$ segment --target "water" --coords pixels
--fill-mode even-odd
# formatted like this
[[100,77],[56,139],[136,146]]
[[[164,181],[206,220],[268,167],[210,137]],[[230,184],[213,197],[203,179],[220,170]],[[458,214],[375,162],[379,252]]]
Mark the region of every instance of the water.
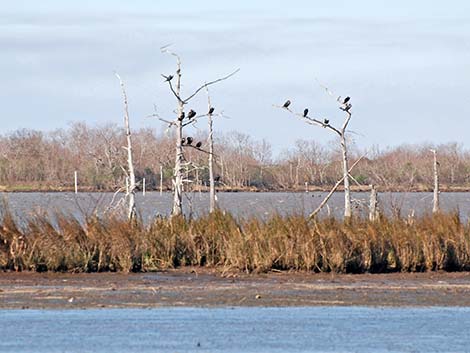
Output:
[[[308,214],[317,207],[325,196],[326,192],[296,193],[281,193],[277,192],[261,193],[239,192],[241,193],[218,193],[218,200],[221,208],[232,213],[237,217],[255,216],[265,218],[275,214]],[[44,211],[53,212],[58,211],[72,214],[78,217],[95,212],[102,213],[108,211],[113,197],[113,193],[81,193],[77,195],[68,192],[56,193],[35,193],[3,193],[13,211],[20,216],[26,216],[32,213]],[[401,209],[401,215],[406,216],[412,213],[419,215],[432,212],[432,193],[383,193],[379,195],[380,206],[388,215]],[[145,197],[139,193],[136,200],[139,213],[146,223],[157,215],[168,216],[171,210],[172,195],[168,193],[148,192]],[[470,193],[441,193],[441,208],[446,211],[459,211],[462,219],[467,220],[470,213]],[[207,193],[186,193],[184,200],[184,210],[187,215],[191,214],[197,216],[207,213],[209,201]],[[336,193],[330,200],[327,207],[322,210],[322,215],[330,214],[339,217],[343,214],[344,197],[343,193]],[[367,214],[368,201],[369,193],[352,193],[355,207],[353,211],[363,215]],[[124,195],[118,195],[114,203],[119,199]]]
[[470,308],[380,308],[358,307],[305,307],[301,308],[216,308],[212,309],[190,308],[134,309],[54,310],[0,310],[0,324],[2,328],[2,337],[0,341],[0,352],[172,352],[376,352],[466,352],[470,350]]

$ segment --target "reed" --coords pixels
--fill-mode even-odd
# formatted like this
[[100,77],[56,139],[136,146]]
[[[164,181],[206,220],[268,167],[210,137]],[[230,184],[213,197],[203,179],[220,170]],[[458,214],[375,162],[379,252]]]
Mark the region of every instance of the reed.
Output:
[[383,272],[448,271],[470,271],[470,225],[461,223],[458,214],[438,214],[421,217],[411,221],[396,217],[372,221],[356,218],[345,222],[331,218],[310,222],[303,216],[274,216],[268,220],[252,219],[236,219],[231,215],[220,211],[192,220],[176,217],[169,219],[158,218],[151,225],[145,225],[139,220],[132,222],[114,216],[101,217],[91,216],[82,221],[59,213],[53,217],[38,214],[26,220],[16,221],[6,207],[2,207],[0,223],[0,269],[19,271],[57,271],[80,272],[115,271],[153,271],[184,266],[203,266],[225,270],[253,272],[263,272],[271,270],[284,270],[345,273]]

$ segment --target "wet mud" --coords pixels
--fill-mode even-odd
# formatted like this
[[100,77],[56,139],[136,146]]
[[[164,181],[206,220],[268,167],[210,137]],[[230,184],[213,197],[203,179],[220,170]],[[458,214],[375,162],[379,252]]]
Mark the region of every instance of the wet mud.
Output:
[[300,273],[225,274],[215,270],[192,268],[174,270],[154,273],[124,274],[120,273],[67,274],[49,273],[16,273],[10,272],[0,273],[0,308],[43,309],[132,308],[140,307],[144,308],[176,306],[201,307],[254,306],[470,306],[470,273],[410,273],[349,275]]

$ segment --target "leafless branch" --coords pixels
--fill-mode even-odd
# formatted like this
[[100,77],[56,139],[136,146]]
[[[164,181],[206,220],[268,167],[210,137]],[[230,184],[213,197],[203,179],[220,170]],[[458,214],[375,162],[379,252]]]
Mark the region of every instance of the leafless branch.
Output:
[[326,122],[308,116],[303,114],[297,113],[293,111],[289,108],[286,108],[282,106],[277,105],[273,105],[274,107],[282,109],[289,112],[291,114],[295,116],[301,120],[311,125],[314,125],[329,129],[330,130],[336,133],[341,136],[341,132],[336,128],[329,123],[324,123]]
[[203,89],[209,86],[222,81],[226,80],[231,77],[233,76],[241,70],[239,68],[237,69],[231,73],[221,78],[205,83],[197,89],[196,88],[195,92],[188,97],[183,101],[185,104],[195,96]]
[[[337,182],[320,204],[308,217],[309,219],[313,219],[320,211],[325,205],[339,186],[344,180],[346,176],[342,175],[344,176],[337,181]],[[348,171],[348,175],[354,168],[366,155],[362,155],[359,159],[352,164]]]

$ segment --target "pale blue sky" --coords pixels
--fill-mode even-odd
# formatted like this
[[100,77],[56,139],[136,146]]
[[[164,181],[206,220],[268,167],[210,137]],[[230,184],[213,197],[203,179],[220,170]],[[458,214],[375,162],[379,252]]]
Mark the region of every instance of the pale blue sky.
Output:
[[[319,117],[328,116],[332,122],[340,123],[343,117],[333,101],[324,93],[315,81],[315,76],[340,95],[351,95],[354,113],[350,128],[360,134],[354,138],[362,148],[376,144],[383,147],[406,143],[457,141],[470,148],[470,99],[470,2],[465,0],[433,1],[382,1],[378,0],[334,1],[241,1],[228,3],[220,1],[103,1],[16,0],[3,3],[0,12],[0,49],[2,121],[0,134],[19,128],[50,129],[66,127],[69,121],[85,121],[91,124],[111,122],[122,123],[120,90],[112,71],[117,70],[127,83],[133,127],[160,127],[159,122],[145,118],[157,104],[160,115],[170,115],[175,104],[159,74],[174,71],[173,58],[160,54],[159,47],[170,42],[183,59],[184,89],[189,92],[203,82],[223,75],[237,68],[241,69],[237,76],[212,88],[214,105],[232,118],[216,122],[221,131],[240,130],[258,139],[265,138],[273,143],[275,151],[288,147],[298,138],[311,138],[323,143],[333,138],[326,130],[308,126],[271,106],[289,98],[300,112],[306,106]],[[201,95],[189,108],[206,111],[205,96]]]

